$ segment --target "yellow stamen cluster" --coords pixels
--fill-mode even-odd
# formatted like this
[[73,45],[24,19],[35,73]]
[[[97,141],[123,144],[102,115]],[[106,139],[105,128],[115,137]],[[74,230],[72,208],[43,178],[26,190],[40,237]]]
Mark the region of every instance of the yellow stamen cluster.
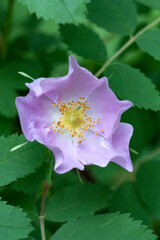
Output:
[[[58,120],[57,122],[53,121],[53,126],[50,126],[51,129],[52,127],[54,132],[58,132],[62,134],[67,130],[70,134],[76,140],[80,143],[85,139],[83,136],[83,131],[92,130],[93,132],[93,128],[95,124],[99,124],[100,120],[100,118],[97,119],[97,121],[91,119],[91,117],[87,117],[86,110],[88,110],[91,108],[86,104],[89,102],[85,101],[85,97],[79,97],[79,100],[77,101],[72,100],[72,101],[66,103],[64,102],[58,102],[58,104],[52,104],[53,107],[58,107],[61,114],[61,116]],[[95,132],[96,135],[98,135],[98,132]],[[101,132],[103,132],[103,129],[101,129]]]

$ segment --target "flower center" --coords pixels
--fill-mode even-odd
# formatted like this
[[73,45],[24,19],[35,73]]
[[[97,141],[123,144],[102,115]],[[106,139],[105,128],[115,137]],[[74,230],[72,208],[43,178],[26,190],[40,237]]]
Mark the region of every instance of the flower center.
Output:
[[[54,129],[53,130],[55,133],[56,131],[62,134],[65,132],[63,131],[68,131],[74,139],[80,143],[85,139],[83,136],[83,131],[92,130],[94,133],[93,128],[95,124],[99,124],[100,118],[97,119],[97,121],[91,119],[91,117],[87,117],[86,110],[90,110],[90,106],[87,106],[87,101],[85,101],[85,97],[79,97],[79,101],[76,101],[76,103],[73,99],[72,101],[67,103],[63,102],[64,103],[58,102],[57,106],[56,104],[51,105],[54,106],[52,107],[58,106],[61,116],[57,122],[53,121],[53,126],[49,127]],[[98,135],[98,132],[95,132],[96,135]],[[103,132],[103,129],[101,129],[101,132]]]
[[77,109],[73,107],[73,108],[68,110],[64,112],[62,123],[63,123],[65,127],[73,130],[76,130],[82,126],[85,122],[84,115],[83,117],[82,109],[80,108]]

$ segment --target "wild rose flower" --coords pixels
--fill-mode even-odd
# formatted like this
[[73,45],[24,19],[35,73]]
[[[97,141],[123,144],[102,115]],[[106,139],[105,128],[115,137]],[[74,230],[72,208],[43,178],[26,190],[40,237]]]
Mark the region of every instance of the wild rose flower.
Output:
[[50,149],[53,153],[55,157],[55,165],[54,170],[58,173],[64,173],[74,168],[84,170],[84,165],[88,165],[92,164],[104,167],[111,161],[118,164],[129,171],[133,170],[129,152],[129,142],[132,135],[133,129],[131,125],[126,123],[120,123],[121,114],[129,109],[133,104],[129,101],[119,101],[108,85],[108,81],[106,77],[98,79],[90,73],[87,69],[80,67],[74,57],[69,57],[69,71],[67,76],[56,78],[40,78],[35,80],[31,83],[25,83],[30,90],[26,97],[17,97],[16,104],[20,119],[22,130],[28,141],[32,141],[36,140]]

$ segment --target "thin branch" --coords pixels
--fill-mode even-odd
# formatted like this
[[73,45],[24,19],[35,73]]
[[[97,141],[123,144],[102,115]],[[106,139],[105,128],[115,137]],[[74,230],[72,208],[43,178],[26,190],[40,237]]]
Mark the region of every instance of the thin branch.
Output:
[[137,38],[145,32],[147,31],[155,25],[159,23],[160,21],[160,17],[142,29],[136,34],[129,39],[113,56],[107,61],[104,64],[100,69],[95,75],[97,77],[98,77],[103,73],[106,68],[107,67],[119,56],[133,43],[135,42]]
[[41,205],[41,209],[40,216],[39,215],[40,222],[41,234],[42,240],[46,240],[45,231],[44,219],[45,215],[44,217],[45,206],[47,193],[49,186],[49,184],[46,180],[44,184],[44,189],[42,197]]

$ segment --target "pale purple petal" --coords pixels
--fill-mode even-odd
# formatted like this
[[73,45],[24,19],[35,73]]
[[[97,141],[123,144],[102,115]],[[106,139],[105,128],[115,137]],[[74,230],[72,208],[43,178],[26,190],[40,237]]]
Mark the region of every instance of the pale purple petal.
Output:
[[82,170],[84,169],[84,165],[79,161],[76,158],[75,152],[74,149],[74,142],[72,137],[66,132],[63,134],[56,132],[51,131],[53,130],[46,130],[42,129],[44,130],[40,133],[39,134],[37,130],[37,138],[39,142],[45,145],[53,152],[55,159],[55,164],[54,168],[55,172],[59,173],[60,174],[67,172],[74,168],[76,168]]
[[76,100],[80,97],[86,97],[86,98],[90,95],[92,91],[100,85],[101,81],[96,78],[93,74],[86,69],[79,66],[75,58],[71,56],[69,59],[69,71],[67,76],[56,78],[40,78],[31,83],[27,84],[26,85],[33,91],[34,91],[36,96],[38,96],[44,94],[49,98],[55,103],[65,101]]
[[[107,166],[107,165],[112,157],[113,157],[113,155],[111,151],[112,145],[108,142],[101,136],[97,136],[94,132],[90,131],[86,131],[86,133],[84,133],[84,136],[86,140],[82,141],[82,143],[76,145],[76,153],[77,159],[83,163],[85,165],[90,165],[92,164],[97,165],[103,167]],[[104,140],[106,144],[106,145],[103,144]]]
[[[130,172],[134,171],[133,170],[133,166],[130,158],[129,149],[129,145],[130,139],[133,133],[133,128],[130,124],[124,123],[120,123],[118,127],[112,137],[112,144],[114,147],[116,151],[116,152],[115,156],[112,160],[111,158],[111,161],[116,163]],[[116,155],[120,155],[118,156],[116,156]]]
[[57,121],[60,115],[58,109],[54,107],[53,109],[52,104],[52,103],[47,97],[43,95],[37,98],[31,90],[28,95],[25,97],[17,97],[16,100],[16,106],[19,114],[22,130],[25,135],[27,139],[27,140],[32,141],[38,138],[36,138],[35,130],[38,129],[43,129],[48,128],[52,125],[52,121]]
[[[99,81],[101,81],[101,85],[93,91],[87,100],[88,100],[88,106],[90,106],[90,110],[87,111],[88,115],[90,115],[92,119],[92,120],[96,120],[99,118],[101,119],[99,123],[100,124],[95,124],[94,131],[96,131],[100,134],[106,138],[107,138],[112,134],[119,124],[122,113],[129,109],[133,104],[129,101],[119,101],[115,94],[111,90],[108,85],[108,81],[106,77],[104,77]],[[105,132],[101,133],[101,129],[105,130],[103,131]]]
[[61,133],[55,132],[48,127],[52,126],[52,121],[58,120],[60,115],[56,107],[52,107],[52,102],[47,98],[43,95],[37,98],[32,91],[25,97],[18,97],[16,100],[16,105],[20,116],[20,120],[23,132],[28,140],[31,141],[36,140],[42,144],[46,145],[53,153],[55,156],[55,166],[54,168],[57,173],[63,173],[69,171],[73,168],[77,168],[83,171],[84,167],[83,164],[79,162],[76,158],[73,150],[74,144],[72,137],[67,133],[63,135]]
[[107,166],[110,161],[114,162],[118,164],[127,170],[131,172],[133,169],[132,163],[130,158],[129,149],[129,142],[133,132],[133,128],[131,125],[124,123],[120,123],[119,127],[116,130],[112,137],[112,142],[109,141],[100,135],[97,136],[96,134],[91,131],[87,131],[84,136],[87,140],[88,141],[84,140],[80,145],[77,145],[76,152],[77,159],[83,163],[85,165],[90,165],[92,164],[97,165],[103,167]]

